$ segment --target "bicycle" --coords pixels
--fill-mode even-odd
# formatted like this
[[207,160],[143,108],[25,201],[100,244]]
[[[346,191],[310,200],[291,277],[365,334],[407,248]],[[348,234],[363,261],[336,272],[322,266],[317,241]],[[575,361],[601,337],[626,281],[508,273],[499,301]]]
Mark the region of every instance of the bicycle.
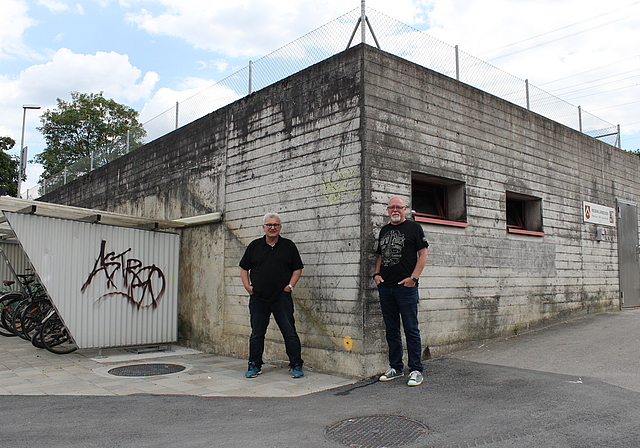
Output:
[[51,303],[48,297],[42,297],[33,298],[29,297],[22,300],[16,307],[13,313],[11,324],[11,330],[24,340],[31,340],[36,329],[41,323],[44,318],[52,307]]
[[[59,316],[55,308],[51,308],[43,320],[39,328],[38,336],[32,339],[33,344],[37,347],[36,343],[41,345],[49,351],[56,354],[67,354],[74,351],[78,348],[63,322]],[[35,338],[36,342],[33,342]]]
[[0,296],[0,335],[8,337],[18,336],[12,329],[12,325],[11,318],[13,313],[13,309],[18,305],[16,304],[24,298],[23,292],[18,291],[11,291]]
[[[7,336],[19,336],[25,339],[30,339],[30,332],[34,330],[36,326],[44,315],[45,307],[50,304],[48,297],[43,287],[36,281],[35,274],[29,274],[16,275],[22,284],[22,291],[15,291],[9,292],[0,297],[0,304],[1,308],[0,315],[0,334]],[[24,324],[21,320],[25,318]],[[32,301],[34,306],[31,306]]]

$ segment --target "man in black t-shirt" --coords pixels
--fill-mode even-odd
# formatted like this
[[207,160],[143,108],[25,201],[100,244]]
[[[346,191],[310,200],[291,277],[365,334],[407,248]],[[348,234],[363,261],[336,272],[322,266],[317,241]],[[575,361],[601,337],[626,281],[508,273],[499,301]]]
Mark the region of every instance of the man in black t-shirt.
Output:
[[262,372],[265,334],[272,314],[283,336],[293,379],[303,377],[300,339],[295,328],[294,307],[291,292],[301,276],[303,264],[297,248],[294,242],[280,235],[281,223],[279,214],[269,213],[263,217],[263,226],[264,236],[251,242],[247,248],[240,262],[240,276],[244,287],[250,296],[249,305],[251,329],[248,370],[244,376],[248,378],[254,378]]
[[418,321],[418,280],[426,264],[428,257],[428,243],[420,224],[406,219],[406,206],[403,199],[396,197],[389,201],[387,211],[391,222],[381,229],[378,240],[376,268],[373,278],[378,288],[382,313],[386,329],[386,339],[388,344],[390,368],[378,380],[387,381],[404,376],[403,351],[400,323],[402,323],[407,344],[409,375],[408,386],[417,386],[423,382],[423,372],[421,339]]

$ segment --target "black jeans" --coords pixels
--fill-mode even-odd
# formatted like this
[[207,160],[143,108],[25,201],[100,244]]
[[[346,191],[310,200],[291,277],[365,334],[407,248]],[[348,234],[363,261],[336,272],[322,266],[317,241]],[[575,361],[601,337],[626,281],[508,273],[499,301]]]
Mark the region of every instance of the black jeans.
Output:
[[252,332],[250,338],[249,357],[249,361],[254,363],[258,366],[262,366],[263,362],[264,342],[266,333],[270,320],[272,314],[282,334],[289,359],[289,366],[291,367],[304,365],[301,356],[301,343],[295,327],[294,308],[292,297],[290,292],[283,291],[279,299],[273,302],[266,302],[255,295],[250,295],[249,307]]

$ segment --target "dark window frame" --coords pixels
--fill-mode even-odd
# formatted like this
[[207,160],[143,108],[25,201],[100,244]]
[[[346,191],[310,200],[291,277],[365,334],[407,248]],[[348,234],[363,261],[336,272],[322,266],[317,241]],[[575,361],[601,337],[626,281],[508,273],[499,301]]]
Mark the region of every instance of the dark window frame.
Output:
[[412,214],[415,220],[420,222],[461,227],[467,227],[465,183],[460,181],[436,176],[432,176],[412,171],[411,183],[412,200],[411,198]]
[[509,233],[521,234],[535,236],[544,236],[542,209],[542,199],[537,197],[507,191],[506,194],[506,228]]

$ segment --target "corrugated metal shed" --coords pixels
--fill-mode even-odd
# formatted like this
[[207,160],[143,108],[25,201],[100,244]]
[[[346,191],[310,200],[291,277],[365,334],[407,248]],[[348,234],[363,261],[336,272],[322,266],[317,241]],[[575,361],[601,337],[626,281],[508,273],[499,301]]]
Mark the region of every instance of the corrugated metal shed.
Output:
[[[15,274],[25,274],[31,271],[31,267],[30,263],[21,247],[16,240],[12,241],[4,241],[0,240],[0,280],[3,282],[2,287],[3,290],[12,290],[17,291],[21,289]],[[4,283],[5,281],[14,283],[10,285]]]
[[79,348],[98,348],[145,345],[176,342],[177,338],[177,297],[179,246],[179,234],[169,231],[151,231],[145,229],[169,229],[219,221],[222,214],[217,213],[173,221],[154,220],[73,207],[2,197],[0,203],[5,222],[0,223],[2,239],[19,243]]

